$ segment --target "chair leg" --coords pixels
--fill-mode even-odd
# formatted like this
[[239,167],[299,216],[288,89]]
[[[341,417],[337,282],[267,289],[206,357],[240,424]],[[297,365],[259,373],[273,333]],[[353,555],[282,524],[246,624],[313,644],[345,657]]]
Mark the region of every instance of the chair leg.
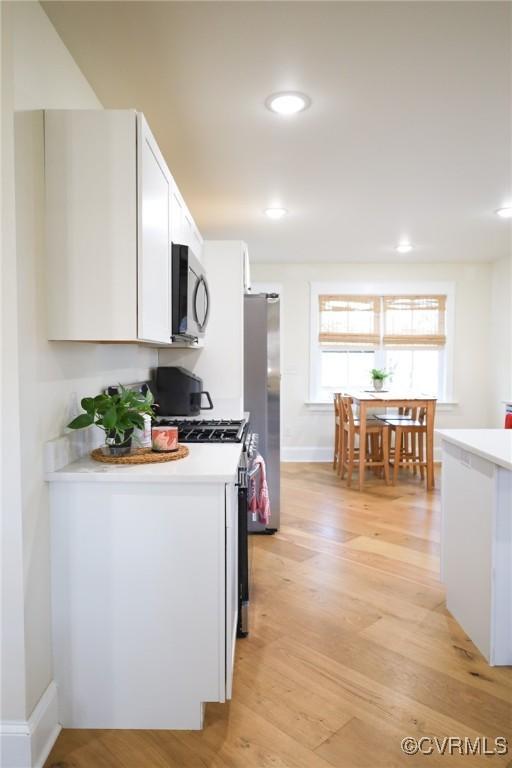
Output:
[[411,436],[409,432],[404,432],[403,437],[403,442],[404,448],[402,460],[406,469],[411,470],[413,469],[412,465],[410,461],[410,456],[412,448],[411,447]]
[[341,479],[343,479],[345,473],[346,457],[346,434],[345,430],[343,426],[341,426],[339,431],[338,448],[338,454],[339,458],[338,463],[338,473]]
[[339,454],[339,426],[336,422],[335,427],[334,444],[333,463],[332,467],[335,471],[340,460]]
[[425,478],[424,455],[424,435],[420,432],[418,435],[418,456],[420,463],[420,477],[423,482]]
[[351,486],[353,470],[354,468],[354,457],[355,441],[355,437],[354,433],[347,435],[348,443],[348,455],[347,478],[347,487]]
[[382,453],[383,469],[384,477],[386,485],[390,485],[389,468],[389,447],[390,443],[389,436],[389,428],[383,429],[381,441],[382,443]]
[[[369,452],[367,452],[366,456],[366,460],[370,463],[370,467],[376,460],[375,439],[375,435],[371,434],[368,439],[370,444],[370,448]],[[373,471],[373,474],[375,474],[376,467],[372,467]]]
[[413,468],[413,473],[416,477],[418,473],[417,461],[418,459],[417,438],[417,435],[414,431],[411,435],[412,450]]
[[385,429],[381,430],[383,431],[376,435],[376,459],[379,463],[379,465],[376,469],[376,474],[379,478],[383,478],[384,464],[384,449]]
[[398,479],[398,473],[402,455],[403,436],[401,427],[396,427],[395,434],[395,452],[394,461],[393,482],[395,486]]

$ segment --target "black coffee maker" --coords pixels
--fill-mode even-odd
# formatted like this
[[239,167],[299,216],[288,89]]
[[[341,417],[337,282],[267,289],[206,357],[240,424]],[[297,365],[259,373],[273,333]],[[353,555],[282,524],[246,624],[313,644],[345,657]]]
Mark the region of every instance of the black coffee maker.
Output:
[[[198,416],[201,410],[213,410],[213,404],[209,392],[204,390],[202,379],[184,368],[176,366],[159,366],[156,371],[155,390],[155,399],[158,406],[156,412],[158,416]],[[207,400],[207,405],[203,405],[203,398]]]

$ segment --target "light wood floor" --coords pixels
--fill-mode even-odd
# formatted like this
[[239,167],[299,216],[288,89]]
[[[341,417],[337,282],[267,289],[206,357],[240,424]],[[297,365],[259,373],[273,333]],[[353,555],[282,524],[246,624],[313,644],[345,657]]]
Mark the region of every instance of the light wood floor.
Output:
[[[378,480],[370,480],[365,494],[344,488],[327,464],[287,464],[283,466],[283,527],[275,537],[251,537],[252,565],[251,636],[238,644],[233,701],[228,705],[208,704],[205,730],[201,732],[129,731],[62,731],[45,768],[315,768],[393,768],[397,766],[512,766],[512,669],[490,668],[445,609],[443,589],[439,582],[439,492],[427,495],[419,482],[405,472],[398,487],[386,487]],[[508,737],[511,751],[507,757],[405,756],[400,751],[400,740],[406,736]]]

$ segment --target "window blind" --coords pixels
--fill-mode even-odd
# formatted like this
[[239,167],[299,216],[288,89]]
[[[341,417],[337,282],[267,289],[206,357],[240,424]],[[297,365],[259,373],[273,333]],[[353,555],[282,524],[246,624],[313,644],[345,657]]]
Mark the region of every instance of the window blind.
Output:
[[409,296],[383,296],[384,320],[384,331],[383,342],[385,346],[396,346],[443,347],[446,343],[445,321],[446,307],[446,296],[439,295],[421,296],[407,295]]
[[376,346],[380,343],[380,298],[375,296],[335,295],[319,295],[319,342],[325,345],[330,344]]

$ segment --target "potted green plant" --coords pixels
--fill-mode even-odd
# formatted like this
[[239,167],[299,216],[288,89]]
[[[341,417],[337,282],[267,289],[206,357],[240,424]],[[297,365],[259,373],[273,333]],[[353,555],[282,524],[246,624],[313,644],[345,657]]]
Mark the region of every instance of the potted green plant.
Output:
[[381,391],[383,387],[385,380],[391,375],[384,370],[375,368],[371,370],[371,376],[373,384],[375,391]]
[[108,452],[112,455],[118,456],[128,454],[131,449],[133,432],[135,428],[144,429],[144,415],[153,415],[153,396],[149,389],[145,395],[140,392],[128,389],[120,385],[116,394],[101,394],[94,397],[86,397],[81,400],[81,406],[84,412],[71,421],[67,426],[72,429],[82,429],[94,424],[104,430],[106,437],[105,441]]

